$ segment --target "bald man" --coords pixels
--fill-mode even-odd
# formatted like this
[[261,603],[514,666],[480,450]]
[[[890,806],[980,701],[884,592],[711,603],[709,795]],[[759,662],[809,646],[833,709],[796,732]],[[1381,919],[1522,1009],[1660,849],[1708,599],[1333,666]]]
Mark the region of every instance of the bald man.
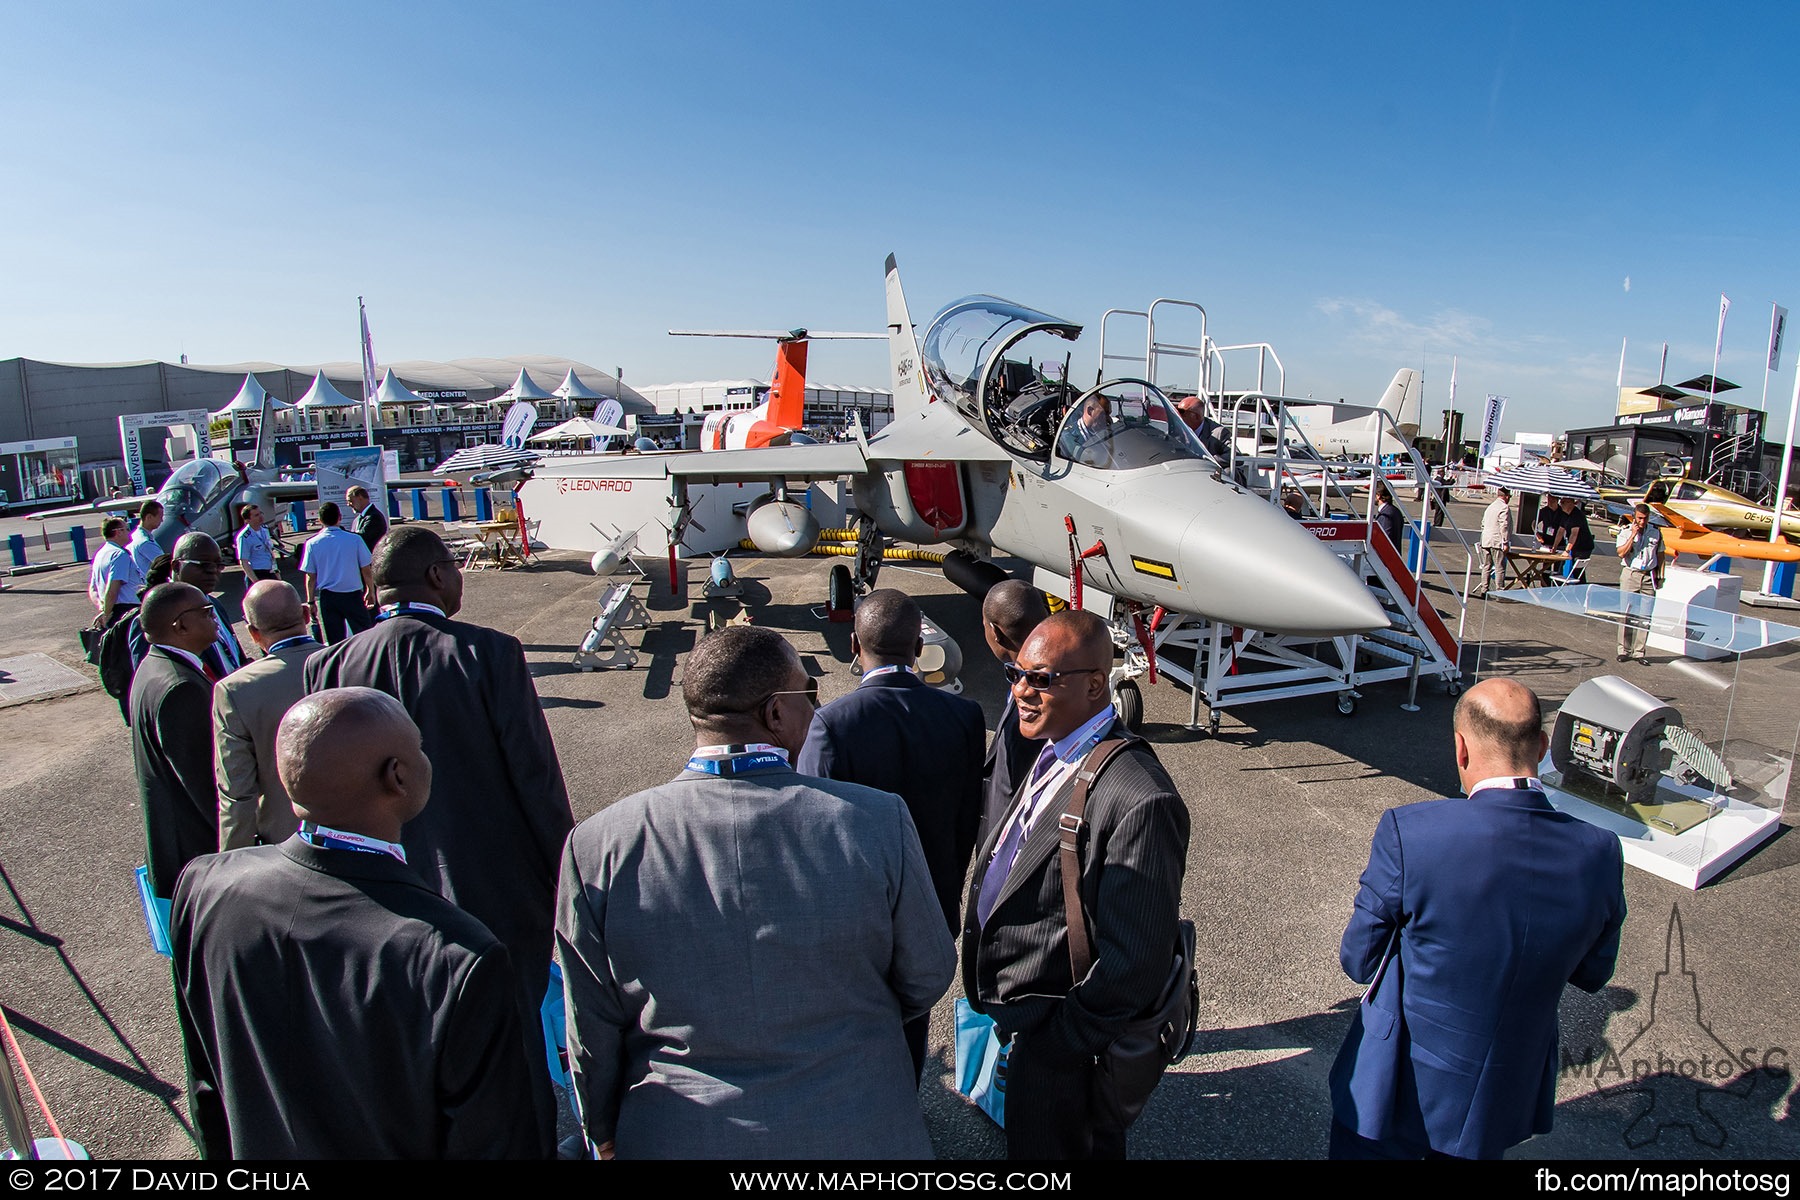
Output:
[[321,647],[309,632],[310,610],[290,584],[277,580],[255,582],[245,596],[244,609],[250,637],[264,655],[238,669],[216,684],[212,697],[212,724],[218,804],[219,850],[230,850],[257,844],[280,844],[295,832],[298,822],[277,771],[275,737],[281,718],[305,692],[304,665]]
[[[1190,825],[1184,802],[1148,744],[1125,729],[1111,703],[1108,677],[1115,651],[1107,624],[1090,611],[1069,610],[1046,617],[1020,647],[1016,662],[1007,665],[1022,734],[1043,746],[1005,813],[978,851],[963,927],[963,983],[970,1005],[993,1018],[1002,1038],[1012,1037],[1006,1075],[1006,1148],[1011,1159],[1124,1158],[1129,1117],[1095,1063],[1134,1019],[1153,1013],[1170,979],[1178,951],[1180,897]],[[1075,967],[1066,913],[1059,831],[1077,783],[1098,746],[1124,742],[1093,779],[1078,833],[1078,891],[1092,953],[1092,963]]]
[[1594,993],[1614,970],[1625,907],[1619,838],[1552,808],[1535,773],[1548,745],[1537,696],[1511,679],[1491,678],[1466,691],[1455,709],[1453,739],[1456,767],[1467,798],[1429,801],[1389,810],[1380,818],[1341,949],[1342,967],[1353,981],[1369,986],[1329,1076],[1334,1115],[1330,1147],[1332,1158],[1497,1158],[1508,1147],[1551,1128],[1558,1067],[1558,1004],[1566,983]]
[[436,894],[408,864],[400,829],[427,805],[433,773],[417,729],[397,700],[371,689],[345,688],[305,696],[282,717],[277,736],[279,774],[302,820],[298,834],[279,845],[250,848],[197,861],[181,878],[174,897],[172,927],[178,1002],[191,1036],[195,1123],[207,1158],[429,1159],[531,1157],[541,1153],[507,950],[482,924]]

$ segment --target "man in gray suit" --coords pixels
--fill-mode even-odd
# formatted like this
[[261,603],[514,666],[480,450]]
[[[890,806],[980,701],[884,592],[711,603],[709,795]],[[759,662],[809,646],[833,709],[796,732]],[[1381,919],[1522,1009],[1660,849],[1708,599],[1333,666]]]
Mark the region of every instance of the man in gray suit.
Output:
[[254,583],[245,596],[244,611],[251,638],[264,655],[240,668],[215,685],[211,702],[219,808],[219,850],[284,842],[299,826],[288,795],[276,769],[275,734],[283,716],[305,693],[304,664],[321,646],[309,633],[310,611],[290,584],[275,579]]
[[570,1060],[586,1138],[599,1157],[927,1158],[931,1155],[901,1022],[928,1012],[953,977],[955,954],[911,818],[900,797],[859,785],[800,776],[788,764],[810,727],[816,690],[791,646],[771,629],[734,625],[703,638],[688,659],[682,693],[696,734],[696,750],[676,780],[619,801],[577,827],[565,851],[557,903],[557,952],[566,985]]

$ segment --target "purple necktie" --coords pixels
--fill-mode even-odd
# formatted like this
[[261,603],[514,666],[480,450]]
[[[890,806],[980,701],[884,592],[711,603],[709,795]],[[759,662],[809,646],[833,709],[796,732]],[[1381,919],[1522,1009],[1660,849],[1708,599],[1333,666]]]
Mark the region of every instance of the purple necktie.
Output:
[[[1011,823],[984,877],[978,897],[976,910],[979,923],[985,926],[1016,858],[1027,826],[1024,812],[1019,812]],[[1025,788],[1028,793],[1057,760],[1053,744],[1047,741],[1033,767]],[[1029,804],[1029,799],[1021,799],[1021,804]]]

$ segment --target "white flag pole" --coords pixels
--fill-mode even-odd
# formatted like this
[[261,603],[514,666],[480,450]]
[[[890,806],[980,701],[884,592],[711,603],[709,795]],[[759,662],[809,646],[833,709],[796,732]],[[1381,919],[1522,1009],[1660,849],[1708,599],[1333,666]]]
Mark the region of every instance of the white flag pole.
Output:
[[1453,355],[1453,362],[1449,388],[1449,411],[1445,423],[1445,467],[1449,468],[1452,462],[1453,448],[1451,434],[1455,419],[1455,410],[1457,383],[1457,357]]
[[359,308],[363,386],[364,392],[362,410],[365,427],[365,445],[373,447],[373,411],[377,403],[374,353],[363,298],[359,296]]
[[1616,386],[1621,392],[1623,388],[1623,373],[1625,368],[1626,350],[1628,343],[1628,338],[1622,338],[1621,353],[1619,363]]

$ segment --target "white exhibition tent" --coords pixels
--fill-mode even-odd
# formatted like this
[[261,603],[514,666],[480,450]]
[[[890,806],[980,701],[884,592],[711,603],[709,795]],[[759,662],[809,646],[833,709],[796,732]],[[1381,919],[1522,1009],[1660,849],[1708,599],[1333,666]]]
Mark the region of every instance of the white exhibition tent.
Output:
[[596,392],[583,383],[578,377],[574,369],[570,368],[561,384],[553,392],[554,397],[569,400],[587,400],[598,401],[610,398],[603,394]]
[[538,401],[556,398],[549,392],[541,388],[529,374],[528,369],[521,368],[518,377],[510,388],[488,403],[497,404],[518,401]]
[[422,405],[432,403],[401,384],[390,367],[384,374],[377,391],[377,405]]
[[293,406],[268,394],[254,375],[247,373],[242,386],[232,401],[211,415],[216,417],[234,414],[257,413],[261,411],[266,397],[270,402],[273,410],[287,409]]
[[317,373],[311,387],[294,407],[307,410],[328,408],[361,407],[361,401],[349,397],[337,389],[325,376],[322,371]]

